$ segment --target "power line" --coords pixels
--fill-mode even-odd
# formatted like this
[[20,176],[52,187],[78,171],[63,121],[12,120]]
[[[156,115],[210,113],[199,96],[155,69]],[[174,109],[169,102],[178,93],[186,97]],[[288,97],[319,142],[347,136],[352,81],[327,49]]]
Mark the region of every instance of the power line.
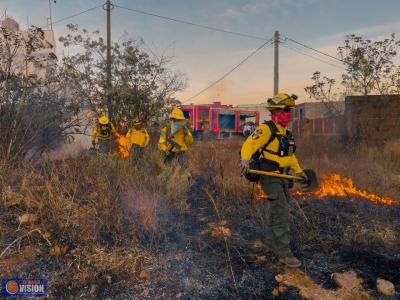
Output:
[[165,20],[192,26],[213,31],[230,34],[259,40],[264,40],[266,42],[267,38],[257,36],[244,33],[236,32],[218,28],[209,26],[207,25],[199,24],[183,20],[165,16],[140,10],[124,7],[116,4],[113,6],[133,12],[141,14],[159,18]]
[[308,49],[316,52],[325,56],[329,57],[333,59],[341,62],[344,63],[344,61],[340,59],[329,54],[328,54],[316,49],[304,44],[297,41],[286,36],[285,35],[285,39],[289,40],[290,41]]
[[242,65],[246,62],[258,52],[262,49],[262,48],[267,47],[274,43],[273,42],[272,38],[265,42],[257,48],[240,62],[236,65],[230,70],[218,79],[208,86],[189,98],[181,103],[185,103],[189,101],[203,93],[211,88],[223,80]]
[[100,5],[93,7],[77,13],[63,18],[51,23],[41,27],[50,27],[48,26],[53,25],[67,20],[78,16],[86,13],[92,11],[101,7],[103,7],[103,5]]
[[293,46],[292,46],[285,44],[282,43],[281,45],[293,51],[306,56],[322,62],[337,68],[344,70],[345,68],[343,67],[332,63],[324,60],[317,57],[303,52],[299,49]]
[[282,43],[281,45],[290,50],[303,55],[309,57],[327,64],[335,67],[338,68],[344,69],[344,67],[333,63],[320,58],[320,57],[310,54],[292,45]]

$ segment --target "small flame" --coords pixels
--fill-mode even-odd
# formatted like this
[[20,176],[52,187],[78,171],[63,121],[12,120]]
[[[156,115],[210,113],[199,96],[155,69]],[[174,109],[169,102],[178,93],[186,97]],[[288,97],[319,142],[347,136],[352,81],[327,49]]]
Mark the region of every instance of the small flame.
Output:
[[257,184],[255,188],[255,198],[258,200],[263,200],[267,199],[267,194],[265,194],[261,185]]
[[[354,186],[352,179],[348,178],[337,173],[332,173],[324,176],[317,191],[313,194],[319,197],[335,196],[338,197],[361,197],[373,202],[388,205],[399,205],[400,201],[387,197],[382,197],[364,190],[359,189]],[[298,195],[304,194],[301,192],[294,192]]]

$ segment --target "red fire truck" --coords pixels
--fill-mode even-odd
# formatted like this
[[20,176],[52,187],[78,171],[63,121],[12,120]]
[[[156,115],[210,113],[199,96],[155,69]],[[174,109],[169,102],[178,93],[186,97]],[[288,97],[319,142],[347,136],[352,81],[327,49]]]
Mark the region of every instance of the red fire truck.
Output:
[[222,105],[221,102],[213,102],[212,104],[184,105],[181,107],[187,120],[189,120],[190,124],[194,131],[195,135],[198,135],[202,133],[210,132],[215,135],[222,136],[236,134],[242,134],[243,128],[247,123],[254,123],[255,127],[259,125],[259,111],[252,111],[244,110],[227,105]]

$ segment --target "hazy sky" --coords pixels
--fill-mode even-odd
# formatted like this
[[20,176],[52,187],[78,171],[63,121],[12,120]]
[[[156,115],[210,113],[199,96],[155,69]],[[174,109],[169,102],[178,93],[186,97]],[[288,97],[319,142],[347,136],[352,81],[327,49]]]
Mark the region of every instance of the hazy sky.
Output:
[[[118,5],[215,27],[267,38],[272,37],[275,30],[279,30],[281,34],[333,55],[346,34],[356,33],[373,39],[387,37],[392,33],[400,33],[400,0],[203,0],[112,0]],[[175,56],[175,68],[186,74],[189,85],[185,91],[176,94],[177,98],[183,101],[204,88],[224,74],[264,42],[259,40],[210,31],[186,25],[179,24],[115,8],[112,13],[112,39],[119,40],[128,38],[143,39],[148,47],[157,53],[165,52]],[[263,49],[218,85],[190,102],[196,103],[217,100],[232,104],[259,103],[271,95],[273,87],[273,46]],[[314,71],[318,70],[331,77],[339,79],[342,69],[326,63],[339,64],[333,60],[316,54],[288,41],[280,47],[280,90],[298,94],[302,100],[306,100],[304,89]],[[49,15],[48,0],[0,0],[0,11],[2,15],[7,8],[7,15],[16,19],[24,29],[27,23],[42,26],[46,24]],[[65,24],[75,23],[86,29],[105,31],[105,12],[101,8],[54,25],[56,38],[66,32]],[[52,5],[53,22],[84,10],[102,4],[104,0],[59,0]],[[57,45],[59,55],[63,49],[61,45]],[[298,53],[293,47],[300,49],[306,55]]]

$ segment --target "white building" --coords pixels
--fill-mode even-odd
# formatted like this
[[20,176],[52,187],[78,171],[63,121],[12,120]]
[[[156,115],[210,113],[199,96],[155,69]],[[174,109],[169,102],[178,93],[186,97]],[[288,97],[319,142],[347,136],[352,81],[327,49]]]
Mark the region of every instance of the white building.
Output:
[[[13,34],[15,34],[18,38],[24,40],[16,50],[15,56],[13,57],[12,72],[16,74],[20,74],[25,76],[34,75],[41,79],[45,78],[56,61],[56,45],[53,30],[43,30],[43,41],[44,47],[35,51],[31,54],[35,59],[31,61],[27,61],[27,50],[24,43],[28,41],[30,37],[30,30],[20,30],[20,25],[13,19],[8,17],[1,22],[1,27]],[[1,54],[3,57],[13,55],[7,52],[9,51],[6,49],[1,49],[0,56]]]

